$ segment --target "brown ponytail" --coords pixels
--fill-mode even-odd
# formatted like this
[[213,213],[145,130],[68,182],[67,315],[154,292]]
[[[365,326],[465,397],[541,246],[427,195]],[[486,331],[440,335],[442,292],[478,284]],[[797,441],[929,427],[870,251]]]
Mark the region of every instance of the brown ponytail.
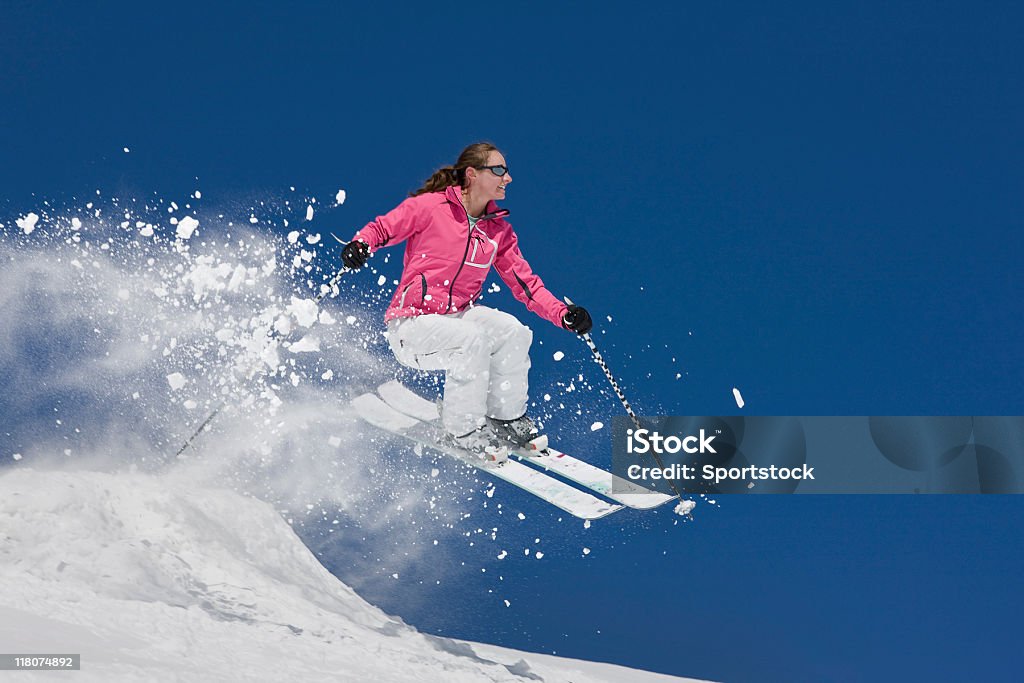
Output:
[[488,142],[479,142],[470,145],[463,150],[454,165],[445,166],[435,171],[422,187],[415,191],[410,193],[410,196],[417,196],[424,193],[441,191],[450,186],[461,185],[465,183],[465,172],[467,168],[486,165],[489,153],[493,151],[499,151],[496,146]]

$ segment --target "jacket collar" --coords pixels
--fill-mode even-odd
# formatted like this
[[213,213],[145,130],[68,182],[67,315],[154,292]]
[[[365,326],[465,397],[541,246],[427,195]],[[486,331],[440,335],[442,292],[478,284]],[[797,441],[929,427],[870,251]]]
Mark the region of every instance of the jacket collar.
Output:
[[[459,185],[454,185],[446,188],[445,193],[446,199],[455,206],[462,215],[467,215],[467,212],[461,200],[461,195],[462,187]],[[480,220],[489,220],[506,217],[511,214],[509,210],[500,208],[492,199],[487,205],[484,214]]]

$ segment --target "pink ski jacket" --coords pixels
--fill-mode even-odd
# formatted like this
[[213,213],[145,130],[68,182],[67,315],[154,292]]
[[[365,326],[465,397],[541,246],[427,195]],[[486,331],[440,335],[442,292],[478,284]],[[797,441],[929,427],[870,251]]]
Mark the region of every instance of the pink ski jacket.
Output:
[[488,204],[485,214],[471,231],[467,213],[460,199],[460,186],[450,186],[444,191],[423,194],[407,199],[394,209],[363,227],[352,239],[367,243],[371,251],[407,240],[402,278],[385,315],[385,321],[427,314],[446,314],[464,310],[479,298],[486,278],[492,265],[515,296],[530,310],[560,327],[568,307],[549,292],[521,254],[515,232],[504,218],[510,212],[498,208],[493,201]]

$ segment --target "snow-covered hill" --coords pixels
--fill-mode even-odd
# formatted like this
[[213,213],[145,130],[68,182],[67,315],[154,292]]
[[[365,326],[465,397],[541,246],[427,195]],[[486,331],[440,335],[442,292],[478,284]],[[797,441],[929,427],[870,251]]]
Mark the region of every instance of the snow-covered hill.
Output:
[[[614,666],[533,654],[425,635],[372,606],[324,569],[271,505],[227,490],[197,486],[183,475],[42,470],[14,466],[0,477],[0,652],[81,653],[82,670],[71,675],[79,681],[233,681],[237,680],[360,681],[635,681],[651,683],[683,680]],[[23,672],[18,676],[48,678],[68,677],[68,672]]]

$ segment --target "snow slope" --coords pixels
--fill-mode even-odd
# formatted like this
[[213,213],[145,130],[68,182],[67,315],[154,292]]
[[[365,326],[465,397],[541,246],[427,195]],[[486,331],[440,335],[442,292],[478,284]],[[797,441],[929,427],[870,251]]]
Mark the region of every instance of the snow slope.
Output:
[[248,680],[353,681],[634,681],[652,683],[684,680],[610,665],[581,662],[426,635],[373,607],[325,570],[271,505],[227,490],[204,487],[180,472],[160,475],[36,469],[20,465],[4,469],[0,480],[0,652],[82,654],[81,672],[21,672],[24,680],[74,677],[80,681],[173,680],[204,681]]

